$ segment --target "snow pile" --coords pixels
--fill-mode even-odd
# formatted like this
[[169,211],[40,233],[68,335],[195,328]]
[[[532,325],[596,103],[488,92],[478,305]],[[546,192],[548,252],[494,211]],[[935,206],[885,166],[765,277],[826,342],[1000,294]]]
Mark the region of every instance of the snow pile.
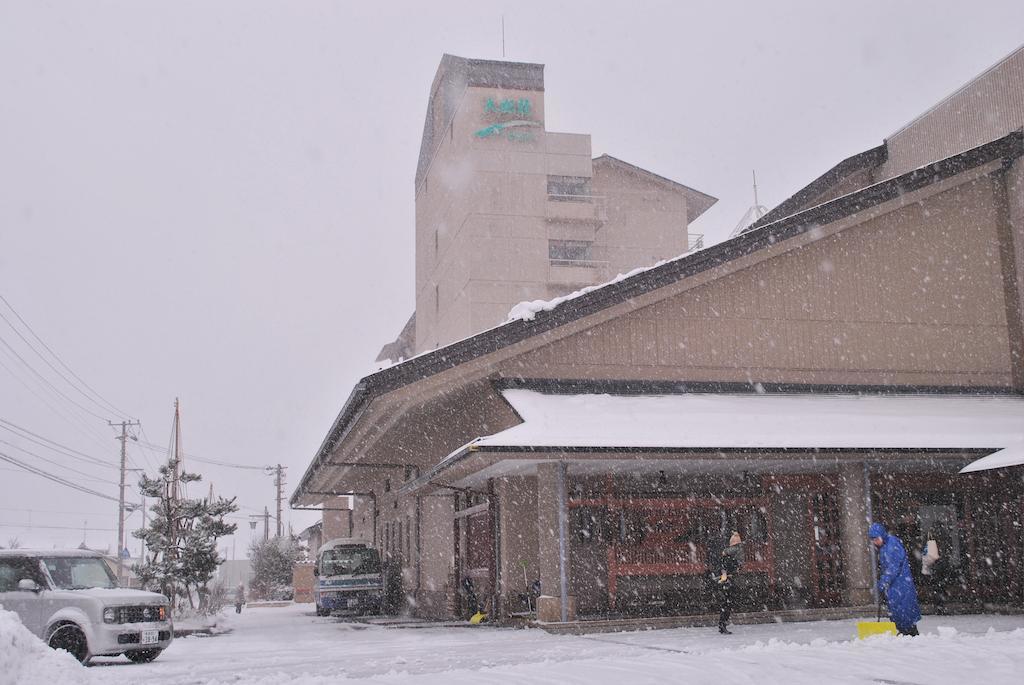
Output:
[[[668,260],[662,260],[650,266],[636,268],[624,274],[619,274],[614,278],[604,283],[583,288],[567,295],[558,297],[548,300],[523,301],[514,306],[510,311],[507,317],[507,321],[521,320],[533,320],[538,312],[552,310],[564,302],[571,300],[609,285],[614,284],[640,273],[651,270],[665,264]],[[688,253],[675,259],[692,254]]]
[[17,614],[0,608],[0,685],[89,685],[97,682],[87,669],[66,652],[53,650],[31,633],[22,624]]

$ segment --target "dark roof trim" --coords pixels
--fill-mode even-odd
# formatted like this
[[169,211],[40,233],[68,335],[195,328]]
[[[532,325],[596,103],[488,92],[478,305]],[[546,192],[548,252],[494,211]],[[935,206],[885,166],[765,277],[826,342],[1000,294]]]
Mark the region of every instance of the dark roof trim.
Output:
[[493,385],[497,390],[512,389],[527,389],[549,394],[665,395],[687,393],[700,394],[806,394],[881,395],[948,395],[990,397],[1020,396],[1024,394],[1008,387],[996,386],[964,387],[960,386],[889,385],[809,384],[750,382],[682,381],[644,380],[540,379],[506,377],[494,380]]
[[619,446],[568,446],[546,445],[473,445],[470,451],[481,453],[564,453],[568,454],[581,453],[635,453],[652,454],[657,453],[680,454],[773,454],[777,453],[792,454],[836,454],[907,453],[968,455],[989,454],[1001,448],[860,448],[850,447],[846,448],[802,447],[725,447]]
[[567,301],[552,310],[538,312],[533,320],[515,320],[421,355],[363,378],[353,390],[291,498],[294,503],[326,456],[341,442],[356,414],[374,398],[582,318],[730,262],[807,232],[816,227],[842,219],[995,160],[1008,160],[1024,155],[1024,133],[1016,131],[1002,138],[779,220],[699,251],[665,263]]
[[[353,420],[363,409],[370,399],[367,393],[364,379],[354,387],[317,452],[316,456],[304,473],[299,484],[289,500],[290,506],[294,507],[299,497],[301,497],[313,476],[322,463],[350,430]],[[311,492],[304,494],[315,494]]]
[[762,226],[793,214],[838,183],[857,172],[877,167],[886,161],[888,156],[886,145],[884,144],[849,157],[836,165],[754,222],[748,230]]
[[456,60],[463,60],[464,68],[467,73],[467,86],[472,87],[495,88],[540,91],[544,91],[544,65],[536,63],[503,61],[449,56]]

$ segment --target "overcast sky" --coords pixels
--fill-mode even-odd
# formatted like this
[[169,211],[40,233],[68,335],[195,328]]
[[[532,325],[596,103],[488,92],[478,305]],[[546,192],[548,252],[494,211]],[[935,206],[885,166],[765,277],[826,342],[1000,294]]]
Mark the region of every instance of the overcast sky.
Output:
[[[633,2],[599,8],[595,2],[344,2],[0,0],[0,293],[72,371],[114,406],[143,422],[142,440],[167,445],[175,396],[182,400],[184,450],[203,459],[257,466],[284,463],[291,493],[356,381],[368,372],[381,345],[395,337],[413,309],[414,174],[429,88],[442,53],[500,60],[503,13],[507,59],[545,63],[547,130],[590,133],[595,156],[606,152],[721,199],[690,230],[723,240],[752,202],[751,169],[757,169],[761,202],[770,208],[841,159],[881,143],[884,138],[1024,42],[1022,2],[813,2],[725,3]],[[0,419],[98,459],[116,462],[118,445],[105,419],[119,420],[56,375],[0,318]],[[0,463],[0,545],[12,537],[34,546],[77,545],[107,546],[116,540],[116,504]],[[28,442],[0,424],[0,452],[114,497],[117,472]],[[273,504],[272,479],[261,472],[189,461],[220,494],[237,495],[242,508],[234,554],[241,558],[252,534],[244,518]],[[151,469],[164,456],[131,443],[131,465]],[[299,530],[316,516],[297,512],[285,516]],[[20,325],[2,301],[0,313]]]

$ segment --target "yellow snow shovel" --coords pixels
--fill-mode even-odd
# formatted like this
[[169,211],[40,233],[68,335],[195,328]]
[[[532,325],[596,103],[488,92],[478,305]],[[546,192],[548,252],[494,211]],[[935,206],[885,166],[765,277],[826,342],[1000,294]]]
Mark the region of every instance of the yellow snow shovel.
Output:
[[477,611],[469,620],[470,624],[475,625],[479,624],[487,618],[487,614],[479,611]]
[[895,623],[891,621],[881,621],[881,601],[878,602],[878,614],[876,622],[862,621],[857,623],[857,627],[858,639],[864,639],[870,636],[889,633],[887,634],[897,635],[897,629]]

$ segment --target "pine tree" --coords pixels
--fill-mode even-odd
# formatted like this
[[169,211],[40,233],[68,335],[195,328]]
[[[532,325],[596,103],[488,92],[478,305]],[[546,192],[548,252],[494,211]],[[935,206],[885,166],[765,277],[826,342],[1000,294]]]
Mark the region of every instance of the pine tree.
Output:
[[252,584],[255,591],[261,596],[270,597],[275,590],[290,587],[292,583],[294,563],[302,556],[297,536],[282,536],[252,542],[249,553],[254,576]]
[[182,471],[177,477],[177,488],[172,487],[177,469],[173,459],[168,464],[160,467],[158,479],[143,475],[139,483],[141,494],[156,500],[150,509],[153,515],[148,527],[133,532],[134,537],[145,540],[146,556],[132,568],[144,586],[157,589],[169,598],[173,609],[179,598],[187,598],[191,607],[195,608],[194,597],[207,595],[207,585],[223,560],[217,552],[217,539],[235,532],[236,524],[224,522],[225,517],[238,509],[234,498],[194,499],[172,495],[176,491],[183,492],[185,484],[200,481],[201,475]]

